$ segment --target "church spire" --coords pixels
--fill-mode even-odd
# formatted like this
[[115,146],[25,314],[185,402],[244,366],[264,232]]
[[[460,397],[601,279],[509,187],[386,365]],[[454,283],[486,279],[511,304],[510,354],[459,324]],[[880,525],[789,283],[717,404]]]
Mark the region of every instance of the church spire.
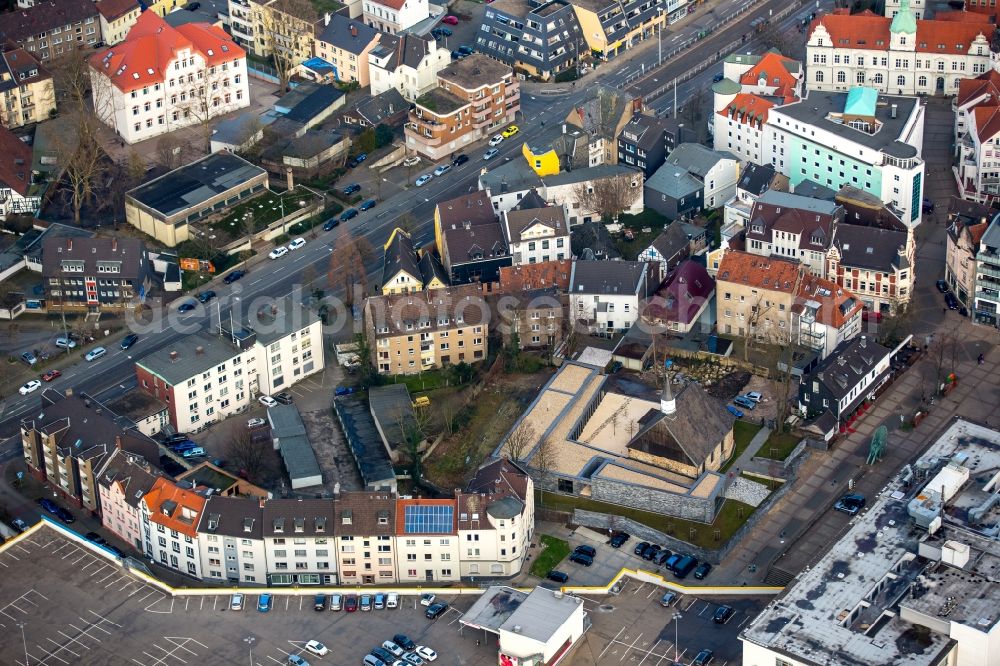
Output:
[[660,400],[661,412],[666,415],[672,415],[676,413],[676,401],[672,392],[670,377],[664,374],[664,383]]

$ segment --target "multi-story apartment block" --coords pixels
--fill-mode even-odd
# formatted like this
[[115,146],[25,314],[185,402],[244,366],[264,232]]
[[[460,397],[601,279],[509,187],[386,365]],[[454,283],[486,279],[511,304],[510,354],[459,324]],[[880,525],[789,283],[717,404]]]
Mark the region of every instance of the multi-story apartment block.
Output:
[[150,491],[144,495],[140,504],[143,538],[143,553],[158,563],[199,579],[202,574],[198,525],[206,504],[206,498],[195,491],[183,488],[161,476],[154,483]]
[[954,143],[958,163],[952,167],[962,198],[983,203],[995,201],[1000,194],[1000,145],[1000,73],[992,69],[979,77],[960,80],[958,92],[951,103],[955,116],[955,132]]
[[269,57],[278,52],[282,60],[294,67],[313,56],[316,31],[318,26],[322,25],[311,3],[290,3],[283,0],[249,0],[250,5],[249,9],[253,28],[253,40],[251,49],[256,56]]
[[314,54],[333,65],[336,80],[346,82],[356,81],[360,87],[367,87],[370,83],[369,53],[378,44],[382,33],[360,21],[338,14],[334,14],[328,17],[325,25],[317,29]]
[[396,579],[396,498],[393,494],[359,491],[341,493],[333,504],[336,538],[336,557],[342,585],[368,585],[394,583]]
[[508,211],[501,212],[500,220],[512,260],[513,265],[530,264],[564,259],[572,256],[570,245],[570,234],[565,207],[561,205],[549,205],[538,207],[527,207],[519,205]]
[[363,17],[366,24],[382,32],[394,35],[403,32],[429,17],[429,0],[363,0]]
[[951,12],[947,20],[917,20],[905,0],[893,18],[867,13],[852,15],[848,9],[840,9],[815,19],[809,29],[806,58],[808,70],[806,85],[810,90],[847,91],[856,86],[870,87],[886,94],[903,95],[951,95],[957,92],[960,79],[984,73],[992,68],[991,41],[995,27],[980,14]]
[[27,50],[44,62],[75,50],[92,48],[102,40],[98,11],[93,0],[47,0],[18,11],[10,11],[0,14],[0,34],[5,44],[15,44]]
[[619,332],[628,330],[640,315],[640,302],[653,294],[659,286],[659,267],[656,262],[628,261],[591,261],[579,260],[574,263],[571,278],[569,305],[569,316],[575,321],[585,322],[596,332]]
[[335,503],[329,500],[289,499],[274,499],[264,502],[263,519],[263,534],[267,567],[267,583],[271,585],[336,585],[339,568],[334,531]]
[[68,500],[96,515],[100,513],[100,496],[98,481],[101,467],[118,448],[149,461],[158,461],[158,450],[155,442],[129,428],[129,424],[91,398],[83,394],[66,396],[55,390],[45,390],[41,395],[41,409],[20,421],[20,431],[24,460],[30,472]]
[[184,348],[165,347],[148,354],[135,363],[139,389],[168,404],[171,425],[178,431],[197,431],[244,409],[256,400],[257,395],[278,392],[324,368],[321,322],[312,311],[287,298],[249,314],[246,324],[223,323],[218,333],[200,332],[186,338]]
[[49,119],[56,111],[56,98],[52,74],[45,69],[30,53],[21,48],[11,48],[3,51],[0,61],[0,124],[7,128],[15,128]]
[[945,268],[945,280],[961,304],[971,311],[973,310],[973,299],[976,289],[977,263],[976,259],[982,238],[996,213],[987,206],[953,198],[948,220],[948,233]]
[[844,289],[851,291],[862,303],[866,311],[873,313],[875,318],[895,313],[910,301],[915,281],[915,267],[914,263],[915,245],[912,231],[891,229],[852,224],[840,224],[836,229],[834,241],[828,256],[828,278]]
[[846,184],[868,192],[900,212],[899,216],[911,229],[920,223],[925,164],[921,157],[924,119],[924,104],[919,98],[882,96],[875,89],[858,87],[845,94],[813,90],[804,100],[769,109],[766,138],[773,146],[774,154],[772,164],[789,177],[792,189],[806,179],[836,191]]
[[405,128],[407,146],[432,160],[438,160],[488,136],[497,129],[513,121],[520,108],[519,84],[510,67],[480,54],[473,54],[446,67],[438,73],[438,87],[423,94],[416,99]]
[[188,126],[207,123],[209,119],[249,106],[250,101],[245,52],[219,27],[203,23],[190,23],[172,27],[153,12],[142,13],[122,43],[93,55],[90,60],[93,104],[98,117],[128,143],[144,140]]
[[0,126],[0,219],[12,214],[32,214],[41,206],[41,188],[32,182],[31,172],[32,156],[32,147],[21,141],[18,137],[5,127]]
[[517,575],[527,556],[534,527],[534,491],[532,478],[522,467],[506,458],[500,458],[481,467],[470,482],[467,491],[458,495],[458,527],[460,546],[461,576],[466,577],[487,576],[493,577]]
[[112,46],[123,41],[131,28],[135,23],[143,9],[142,4],[137,0],[98,0],[95,5],[99,13],[100,26],[104,44],[108,46]]
[[228,0],[228,12],[230,20],[229,26],[231,35],[236,43],[253,50],[255,45],[254,24],[254,13],[253,6],[250,0]]
[[839,222],[843,221],[845,213],[843,208],[834,202],[770,190],[759,197],[752,208],[746,230],[746,252],[764,257],[777,256],[805,264],[809,272],[820,277],[827,277],[827,255],[832,245],[835,231]]
[[488,337],[488,309],[482,301],[477,284],[420,293],[370,297],[365,304],[365,326],[375,368],[382,374],[411,374],[452,364],[477,362],[486,358],[486,341]]
[[580,54],[586,54],[586,42],[572,3],[565,0],[528,0],[527,7],[522,0],[497,0],[486,8],[476,39],[478,52],[483,53],[506,64],[516,71],[546,81],[561,72],[579,66]]
[[451,63],[449,50],[439,47],[433,38],[404,33],[396,36],[380,36],[379,43],[369,53],[369,73],[372,97],[393,89],[397,90],[407,101],[411,102],[438,86],[438,73]]
[[675,119],[666,119],[637,113],[620,132],[617,139],[617,164],[633,167],[643,172],[647,179],[661,166],[671,152],[681,141],[680,135],[684,124],[678,124]]
[[142,512],[140,506],[143,497],[152,490],[153,486],[160,475],[159,470],[141,456],[116,448],[111,454],[101,469],[97,479],[101,510],[101,520],[104,527],[137,550],[143,552]]
[[269,582],[264,536],[264,513],[263,502],[255,498],[222,497],[213,495],[208,497],[205,507],[201,513],[198,527],[202,575],[206,580],[234,585],[257,585]]
[[566,297],[553,287],[543,288],[514,291],[497,291],[495,300],[499,321],[499,328],[504,345],[512,345],[516,334],[518,349],[555,350],[564,338],[565,306]]
[[976,260],[975,293],[973,304],[973,316],[976,321],[993,326],[1000,326],[1000,217],[994,217],[980,239]]
[[84,311],[96,313],[106,310],[134,308],[145,296],[151,287],[152,272],[142,240],[129,238],[45,238],[42,247],[42,275],[47,297],[47,304],[50,310]]
[[455,499],[408,499],[398,498],[396,502],[396,547],[397,581],[403,583],[425,582],[430,583],[456,582],[460,580],[460,555],[458,529],[458,518]]
[[607,60],[615,58],[647,38],[655,38],[656,34],[665,28],[671,15],[677,10],[668,5],[682,4],[678,2],[668,3],[650,2],[646,0],[574,0],[573,6],[582,29],[582,34],[593,54],[598,57]]

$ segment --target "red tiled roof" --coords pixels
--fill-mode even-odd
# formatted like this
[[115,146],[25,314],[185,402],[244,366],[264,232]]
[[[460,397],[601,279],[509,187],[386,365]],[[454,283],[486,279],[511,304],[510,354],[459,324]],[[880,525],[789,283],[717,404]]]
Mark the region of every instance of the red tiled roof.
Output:
[[968,227],[968,231],[972,245],[978,245],[980,242],[985,232],[989,226],[989,222],[984,222]]
[[[734,120],[746,124],[753,122],[759,123],[761,126],[767,122],[768,112],[775,104],[757,95],[748,93],[738,93],[726,108],[722,109],[717,113],[727,118],[732,116]],[[735,116],[731,115],[735,112]]]
[[174,28],[153,12],[146,11],[141,14],[123,42],[93,55],[90,60],[91,67],[103,73],[123,92],[127,92],[165,81],[167,68],[175,60],[177,51],[187,48],[197,52],[211,65],[245,57],[245,51],[240,47],[222,30],[206,23],[191,23]]
[[992,98],[984,101],[1000,102],[1000,73],[991,68],[989,71],[975,78],[959,80],[959,89],[956,98],[956,103],[958,107],[964,106],[972,100],[987,94]]
[[149,492],[143,498],[150,511],[150,521],[191,537],[197,537],[197,528],[200,516],[205,507],[206,498],[194,492],[181,488],[165,478],[158,478]]
[[890,40],[890,29],[891,19],[869,13],[862,13],[855,15],[836,13],[816,17],[809,29],[810,38],[815,30],[821,25],[826,29],[830,36],[834,47],[843,48],[858,48],[875,50],[881,46],[887,48]]
[[773,51],[769,51],[760,59],[756,65],[742,75],[740,81],[741,85],[757,85],[761,78],[766,78],[766,86],[775,87],[781,90],[794,88],[798,79],[789,71],[788,64],[798,64],[793,60]]
[[404,6],[406,0],[372,0],[377,4],[392,8],[398,11]]
[[863,309],[863,304],[853,293],[839,286],[833,282],[808,273],[802,280],[798,294],[797,305],[802,305],[806,299],[820,303],[820,307],[816,315],[816,320],[838,329]]
[[518,293],[535,289],[554,287],[564,292],[569,289],[572,260],[552,260],[552,261],[499,268],[499,282],[498,293]]
[[972,112],[977,130],[977,135],[981,142],[986,141],[991,139],[1000,133],[1000,106],[992,105],[980,105],[973,108]]
[[20,140],[7,128],[0,126],[0,185],[8,187],[17,192],[22,196],[26,196],[31,183],[32,148]]
[[966,22],[948,21],[917,20],[916,47],[916,53],[943,53],[964,55],[969,51],[968,46],[981,35],[988,40],[994,31],[987,25]]
[[[830,35],[833,47],[875,50],[882,48],[888,49],[891,35],[890,31],[891,19],[869,13],[851,14],[833,13],[815,18],[809,30],[810,37],[818,26],[823,25]],[[952,16],[949,20],[917,20],[916,53],[927,53],[966,54],[971,43],[981,34],[988,38],[992,31],[989,25],[976,18]]]
[[940,21],[961,22],[970,23],[991,24],[993,21],[989,15],[967,11],[948,11],[944,12],[936,12],[933,20]]
[[751,286],[757,288],[792,293],[799,271],[805,269],[798,262],[774,257],[763,257],[744,252],[728,251],[724,255],[717,272],[717,281],[721,283],[726,282]]

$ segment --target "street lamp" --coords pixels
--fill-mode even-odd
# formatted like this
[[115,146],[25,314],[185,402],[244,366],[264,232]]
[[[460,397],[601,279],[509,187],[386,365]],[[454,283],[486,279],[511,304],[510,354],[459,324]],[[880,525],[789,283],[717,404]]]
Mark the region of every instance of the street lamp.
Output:
[[[662,66],[662,33],[665,21],[659,24],[658,37],[658,66]],[[659,15],[662,17],[664,10],[661,6],[658,10]]]
[[682,618],[682,614],[678,612],[673,612],[673,618],[675,626],[675,661],[679,661],[679,651],[678,640],[679,622]]
[[18,622],[17,625],[20,629],[22,634],[22,640],[24,649],[25,659],[25,666],[28,666],[29,660],[27,648],[26,643],[25,630],[26,622]]
[[255,641],[256,640],[254,636],[250,636],[242,640],[249,645],[249,654],[250,666],[253,666],[252,647]]

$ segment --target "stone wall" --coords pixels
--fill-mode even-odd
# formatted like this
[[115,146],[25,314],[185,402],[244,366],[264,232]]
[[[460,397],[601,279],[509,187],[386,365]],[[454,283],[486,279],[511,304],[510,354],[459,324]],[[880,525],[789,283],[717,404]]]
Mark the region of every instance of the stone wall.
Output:
[[698,522],[711,523],[715,517],[715,495],[708,497],[694,497],[672,493],[654,488],[594,476],[591,480],[592,496],[594,500],[608,502],[647,511],[664,514]]

